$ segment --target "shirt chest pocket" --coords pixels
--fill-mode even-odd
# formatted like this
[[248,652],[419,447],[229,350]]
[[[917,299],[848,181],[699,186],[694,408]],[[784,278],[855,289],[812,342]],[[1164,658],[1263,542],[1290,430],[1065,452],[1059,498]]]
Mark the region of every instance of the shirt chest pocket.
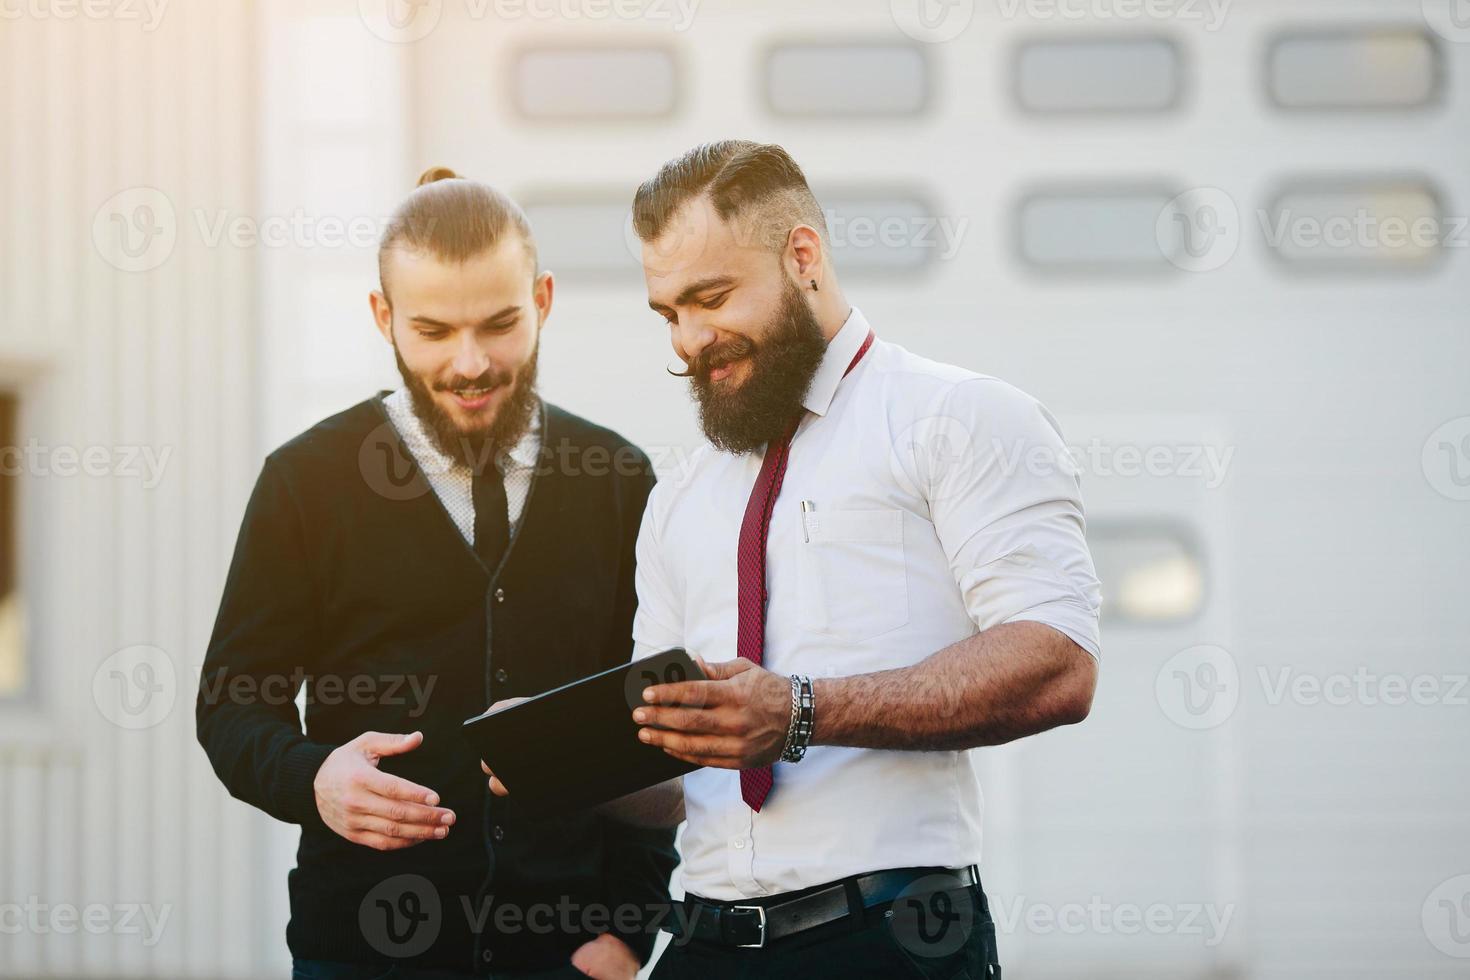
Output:
[[900,510],[813,510],[803,514],[802,538],[798,543],[799,604],[802,628],[853,643],[868,639],[908,624],[909,606],[903,516]]

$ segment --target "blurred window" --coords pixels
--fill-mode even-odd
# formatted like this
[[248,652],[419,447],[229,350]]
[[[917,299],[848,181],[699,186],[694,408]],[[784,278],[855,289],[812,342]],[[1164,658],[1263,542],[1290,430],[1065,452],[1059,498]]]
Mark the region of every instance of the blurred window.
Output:
[[1181,91],[1181,56],[1175,43],[1164,39],[1078,40],[1060,41],[1032,41],[1021,46],[1017,59],[1014,92],[1021,108],[1035,113],[1096,112],[1144,112],[1169,110],[1179,102]]
[[1269,208],[1267,239],[1273,253],[1286,264],[1305,271],[1346,272],[1413,272],[1422,270],[1441,256],[1441,245],[1464,247],[1470,235],[1464,222],[1443,218],[1435,191],[1420,182],[1384,182],[1297,184],[1280,193]]
[[670,115],[676,106],[677,68],[672,52],[663,48],[540,48],[523,51],[515,63],[513,81],[515,102],[521,114],[533,119],[565,119],[648,118]]
[[882,43],[823,44],[782,44],[769,50],[765,68],[767,101],[772,112],[785,116],[866,116],[909,115],[925,111],[930,100],[930,81],[927,61],[917,45]]
[[1103,591],[1102,620],[1116,624],[1161,625],[1182,623],[1195,617],[1202,609],[1205,597],[1205,575],[1203,563],[1190,537],[1175,529],[1145,525],[1110,525],[1103,523],[1089,528],[1088,540]]
[[542,266],[560,275],[569,274],[623,278],[642,288],[640,244],[631,227],[630,194],[623,191],[596,196],[583,189],[562,192],[532,191],[520,196],[537,242],[538,256]]
[[1407,108],[1431,104],[1438,98],[1442,73],[1439,50],[1426,34],[1414,31],[1364,31],[1307,34],[1279,39],[1271,49],[1268,66],[1270,95],[1279,107],[1299,109],[1354,109]]
[[[851,187],[832,191],[816,190],[826,217],[834,258],[844,270],[859,275],[911,274],[957,253],[970,229],[970,222],[960,215],[944,215],[919,195],[904,191],[865,190]],[[554,191],[533,189],[520,196],[536,237],[541,264],[557,273],[623,280],[640,286],[641,245],[632,229],[627,195],[621,192],[599,194],[577,189]]]
[[844,272],[873,275],[914,273],[934,262],[954,257],[969,229],[969,221],[958,215],[942,215],[926,201],[909,194],[848,191],[832,193],[817,192],[828,223],[828,233],[835,260]]
[[1164,243],[1159,240],[1159,220],[1174,194],[1162,189],[1126,187],[1119,188],[1036,193],[1023,201],[1018,214],[1018,244],[1022,257],[1029,263],[1046,271],[1073,272],[1161,271],[1170,269]]

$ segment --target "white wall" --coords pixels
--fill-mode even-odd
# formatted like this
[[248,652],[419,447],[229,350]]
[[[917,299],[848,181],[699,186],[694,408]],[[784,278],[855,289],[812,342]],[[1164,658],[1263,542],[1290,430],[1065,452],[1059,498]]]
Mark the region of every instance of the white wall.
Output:
[[[701,140],[736,135],[784,143],[832,198],[869,188],[911,191],[932,203],[931,217],[969,225],[958,253],[910,276],[845,275],[846,288],[884,336],[927,354],[1001,376],[1040,396],[1062,419],[1073,445],[1197,447],[1235,454],[1219,486],[1203,476],[1085,476],[1093,528],[1170,523],[1197,541],[1205,569],[1205,606],[1182,625],[1106,628],[1102,688],[1087,724],[987,754],[987,885],[1005,912],[1002,941],[1007,965],[1029,976],[1454,977],[1466,968],[1429,941],[1446,911],[1426,899],[1445,880],[1470,870],[1470,787],[1463,778],[1465,706],[1269,703],[1282,670],[1319,677],[1367,671],[1442,678],[1465,674],[1470,613],[1462,601],[1470,505],[1437,492],[1420,452],[1439,425],[1470,413],[1467,249],[1451,248],[1424,273],[1296,272],[1272,254],[1255,213],[1295,180],[1422,178],[1438,191],[1447,218],[1470,208],[1470,47],[1430,33],[1418,2],[1236,2],[1213,31],[1180,8],[1168,19],[1064,21],[1045,5],[974,4],[974,20],[954,41],[918,45],[934,90],[927,110],[886,118],[779,118],[765,103],[762,74],[766,47],[789,40],[904,43],[886,3],[755,4],[705,0],[687,31],[655,18],[574,23],[473,17],[473,6],[445,2],[437,28],[415,44],[415,167],[441,163],[497,183],[529,202],[622,201],[661,162]],[[647,311],[637,268],[609,261],[606,274],[565,273],[543,358],[546,394],[663,452],[692,445],[695,427],[659,320]],[[1036,271],[1019,257],[1018,210],[1029,193],[1117,184],[1223,190],[1240,212],[1240,250],[1215,272]],[[1358,23],[1418,31],[1435,39],[1443,85],[1428,107],[1286,112],[1266,96],[1267,50],[1279,35],[1341,31]],[[1045,116],[1018,106],[1012,61],[1027,40],[1169,38],[1182,54],[1178,106],[1163,112]],[[677,63],[677,106],[669,116],[627,121],[528,120],[515,110],[517,53],[544,47],[622,48],[667,47]],[[1223,647],[1238,670],[1233,716],[1201,732],[1176,725],[1170,658],[1203,643]],[[1095,904],[1167,907],[1177,920],[1167,935],[1127,935],[1115,924],[1068,934],[1043,917]],[[583,236],[575,246],[543,242],[543,251],[586,266],[617,237],[588,210],[585,223],[558,220],[553,234]],[[1178,922],[1194,905],[1233,915],[1218,946]],[[557,96],[565,105],[620,86],[593,71],[567,75]],[[1360,66],[1370,79],[1413,73],[1392,55]],[[1075,223],[1062,228],[1070,248],[1088,237]],[[1203,655],[1183,654],[1191,678]]]
[[[255,258],[246,251],[209,248],[195,229],[194,209],[252,211],[256,181],[254,26],[247,4],[222,2],[168,8],[157,22],[141,4],[102,9],[100,18],[52,6],[8,7],[0,28],[0,207],[0,366],[24,397],[22,433],[50,451],[99,449],[106,475],[75,473],[39,458],[22,477],[22,585],[28,604],[33,686],[23,700],[0,707],[0,898],[7,906],[7,933],[0,942],[0,975],[177,976],[249,972],[268,904],[255,867],[262,822],[226,799],[193,738],[192,692],[256,457]],[[128,715],[111,671],[130,682],[137,665],[154,668],[155,693],[132,692],[138,715]],[[96,936],[38,908],[107,909]],[[129,455],[145,448],[164,464],[156,485]],[[41,923],[12,933],[16,905]],[[162,925],[155,944],[144,924],[149,913]],[[113,215],[129,227],[125,243]],[[144,227],[172,231],[145,238]]]

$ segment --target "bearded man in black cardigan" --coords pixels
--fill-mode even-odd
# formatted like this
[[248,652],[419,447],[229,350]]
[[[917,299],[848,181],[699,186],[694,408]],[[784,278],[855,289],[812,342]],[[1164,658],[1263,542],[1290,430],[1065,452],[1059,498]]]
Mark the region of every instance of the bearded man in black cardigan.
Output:
[[[291,915],[287,936],[298,979],[364,980],[386,976],[599,977],[630,980],[649,956],[668,898],[675,814],[633,824],[604,808],[531,821],[488,791],[477,755],[460,737],[461,722],[500,701],[538,693],[629,660],[634,609],[634,546],[653,475],[647,456],[618,435],[541,401],[535,387],[540,332],[553,303],[554,279],[538,268],[531,231],[519,207],[494,189],[436,168],[390,219],[380,251],[380,289],[371,299],[376,325],[393,347],[404,384],[321,422],[268,455],[247,508],[205,664],[197,707],[198,738],[231,794],[302,830],[296,868],[289,875]],[[294,700],[306,688],[304,728]]]

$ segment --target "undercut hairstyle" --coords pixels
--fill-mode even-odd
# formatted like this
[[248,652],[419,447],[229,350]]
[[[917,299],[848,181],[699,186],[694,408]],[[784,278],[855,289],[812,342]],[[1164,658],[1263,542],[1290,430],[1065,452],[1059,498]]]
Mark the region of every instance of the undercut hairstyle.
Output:
[[812,227],[826,240],[828,233],[825,217],[798,164],[782,146],[743,140],[727,140],[703,144],[664,164],[655,176],[644,182],[637,190],[632,208],[634,229],[643,242],[657,241],[677,213],[688,203],[706,194],[721,220],[734,225],[738,241],[778,252],[784,249],[792,229],[802,224]]
[[499,244],[506,234],[514,234],[521,240],[529,257],[533,276],[539,272],[537,252],[529,223],[522,209],[506,195],[484,183],[463,178],[447,167],[432,167],[421,175],[414,190],[392,213],[381,240],[378,255],[380,287],[385,297],[389,296],[388,268],[390,252],[397,249],[422,252],[449,262],[464,262]]

